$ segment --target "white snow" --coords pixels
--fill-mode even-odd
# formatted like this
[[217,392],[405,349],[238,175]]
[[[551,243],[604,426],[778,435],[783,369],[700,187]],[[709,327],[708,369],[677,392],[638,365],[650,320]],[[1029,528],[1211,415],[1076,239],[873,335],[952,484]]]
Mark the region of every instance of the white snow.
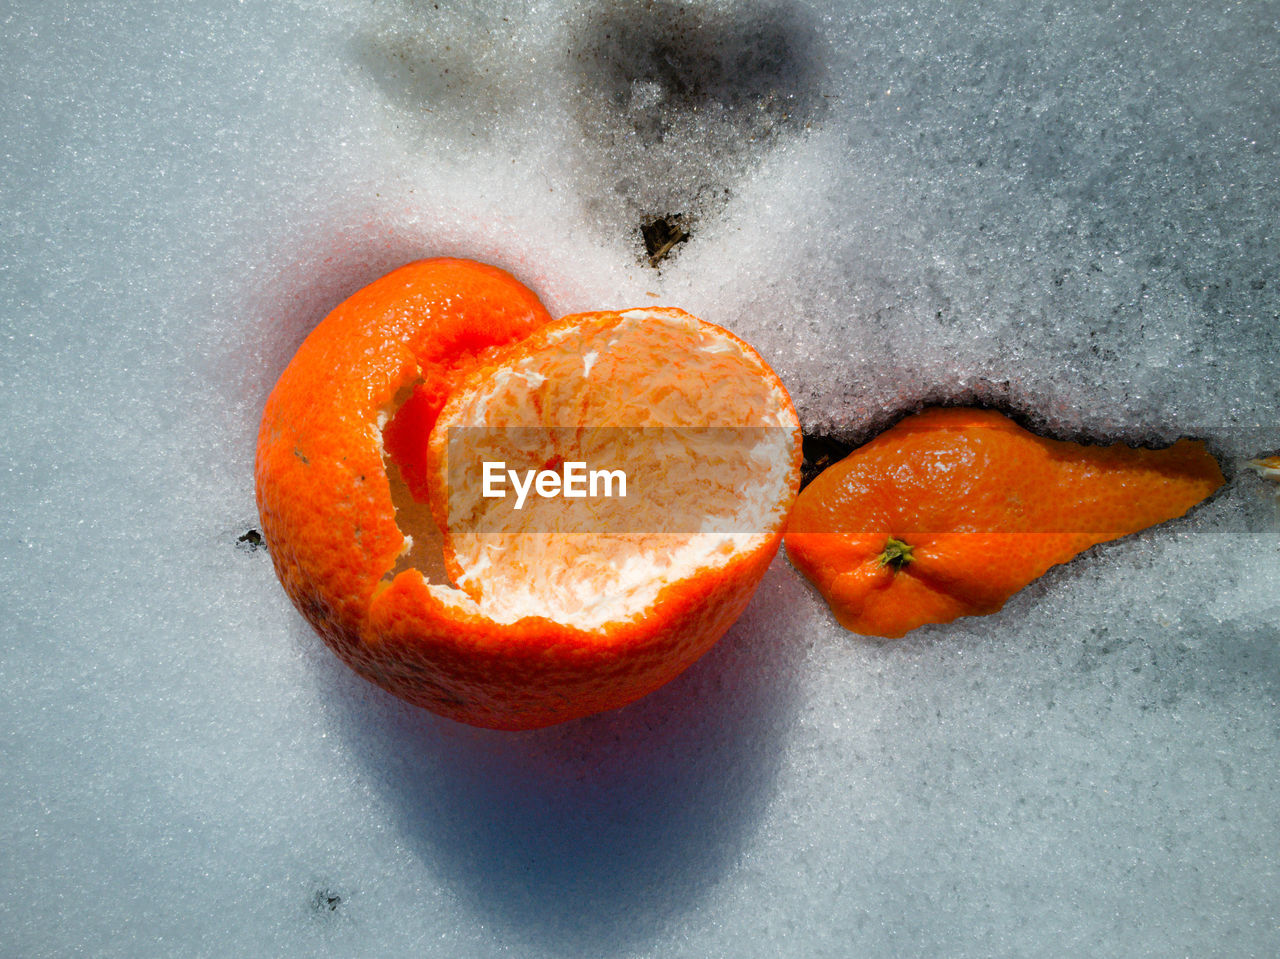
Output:
[[[0,953],[16,956],[422,955],[443,957],[1265,955],[1280,953],[1280,739],[1280,533],[1274,487],[1241,462],[1279,449],[1280,34],[1274,4],[975,0],[903,2],[652,3],[353,0],[205,4],[18,1],[0,13],[0,336],[3,575],[0,579]],[[531,734],[467,729],[402,705],[348,672],[288,604],[264,552],[239,539],[256,524],[252,453],[262,401],[307,330],[347,295],[399,264],[422,255],[464,255],[507,267],[539,293],[552,313],[675,305],[732,330],[756,347],[788,385],[806,428],[860,440],[925,402],[991,401],[1060,437],[1157,443],[1197,434],[1225,459],[1229,487],[1189,518],[1098,548],[1025,589],[1000,613],[873,644],[847,634],[780,555],[744,618],[709,656],[673,684],[626,710]],[[678,213],[692,235],[654,269],[645,264],[641,221]]]

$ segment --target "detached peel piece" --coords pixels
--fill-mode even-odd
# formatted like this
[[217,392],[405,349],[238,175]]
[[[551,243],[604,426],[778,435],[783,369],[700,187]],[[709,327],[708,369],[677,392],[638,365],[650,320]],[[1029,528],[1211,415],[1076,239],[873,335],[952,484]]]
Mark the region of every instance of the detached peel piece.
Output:
[[798,497],[784,537],[789,558],[816,586],[841,624],[857,634],[896,638],[921,625],[998,612],[1012,595],[1054,566],[1101,542],[1118,538],[1180,516],[1224,485],[1218,462],[1197,442],[1184,439],[1163,450],[1087,446],[1037,437],[994,410],[930,409],[906,419],[821,473]]

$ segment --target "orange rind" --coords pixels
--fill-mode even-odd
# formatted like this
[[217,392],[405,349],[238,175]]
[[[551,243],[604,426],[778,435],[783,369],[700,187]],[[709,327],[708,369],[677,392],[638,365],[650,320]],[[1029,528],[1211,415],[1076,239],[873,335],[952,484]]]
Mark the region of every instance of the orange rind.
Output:
[[1218,489],[1225,481],[1217,462],[1202,443],[1184,439],[1165,449],[1136,449],[1125,446],[1087,446],[1039,437],[992,410],[937,408],[907,418],[821,473],[798,497],[785,536],[787,556],[826,599],[838,621],[856,634],[896,638],[921,625],[998,612],[1010,597],[1058,563],[1064,563],[1089,547],[1178,517]]

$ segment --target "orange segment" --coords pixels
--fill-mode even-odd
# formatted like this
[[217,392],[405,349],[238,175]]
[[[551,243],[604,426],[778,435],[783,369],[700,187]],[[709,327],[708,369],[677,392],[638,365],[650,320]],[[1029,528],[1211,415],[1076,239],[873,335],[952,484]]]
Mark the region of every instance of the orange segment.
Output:
[[[785,391],[750,348],[728,332],[676,309],[574,315],[544,326],[491,361],[474,368],[442,412],[432,434],[430,456],[436,463],[432,501],[438,525],[445,530],[445,563],[453,580],[493,615],[510,617],[534,609],[561,621],[591,628],[644,607],[667,580],[691,565],[709,564],[764,542],[781,526],[790,502],[796,425]],[[520,473],[573,462],[603,466],[626,477],[627,495],[567,500],[530,494],[517,511],[506,500],[482,496],[481,461],[498,462]],[[760,488],[776,491],[761,501]]]
[[[1200,443],[1184,440],[1162,450],[1085,446],[1038,437],[992,410],[931,409],[902,421],[818,476],[797,499],[785,538],[789,557],[827,599],[839,621],[854,632],[895,638],[922,624],[999,611],[1010,596],[1049,569],[1097,543],[1126,535],[1181,515],[1225,482],[1216,461]],[[906,559],[881,562],[892,541],[908,547]]]
[[[530,728],[622,706],[666,683],[706,652],[741,613],[776,551],[799,480],[799,426],[791,401],[774,373],[747,344],[720,328],[674,309],[578,315],[552,323],[531,293],[501,271],[462,261],[437,259],[398,270],[340,306],[308,338],[268,400],[259,437],[257,483],[264,532],[281,582],[298,608],[343,660],[363,676],[408,701],[461,721],[498,728]],[[480,471],[459,466],[487,456],[515,467],[543,468],[606,454],[622,458],[638,496],[594,501],[587,510],[563,510],[538,498],[525,512],[483,496]],[[730,441],[681,447],[686,438],[725,429]],[[516,427],[537,427],[533,440]]]

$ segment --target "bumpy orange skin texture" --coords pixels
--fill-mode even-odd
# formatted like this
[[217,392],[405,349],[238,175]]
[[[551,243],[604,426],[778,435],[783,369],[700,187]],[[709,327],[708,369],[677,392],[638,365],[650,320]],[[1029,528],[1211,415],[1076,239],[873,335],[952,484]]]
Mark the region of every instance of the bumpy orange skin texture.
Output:
[[[859,634],[895,638],[919,626],[999,611],[1012,595],[1048,570],[1098,543],[1124,536],[1179,516],[1217,490],[1225,481],[1215,459],[1199,443],[1184,439],[1163,450],[1086,446],[1038,437],[993,410],[932,409],[906,419],[822,473],[798,496],[785,539],[788,557],[817,587],[842,625]],[[891,538],[911,548],[905,562],[885,553]]]
[[781,542],[781,529],[770,543],[693,582],[679,582],[665,588],[645,617],[587,632],[534,615],[503,625],[433,595],[419,569],[408,569],[386,582],[403,546],[379,442],[378,416],[422,378],[382,435],[413,492],[428,497],[424,446],[421,442],[458,380],[502,346],[527,335],[551,319],[533,294],[503,271],[469,261],[438,259],[409,264],[365,288],[340,305],[308,337],[276,385],[264,410],[257,451],[256,486],[263,531],[280,581],[295,605],[335,652],[358,674],[409,702],[470,725],[527,730],[625,705],[667,683],[707,651],[741,614]]

